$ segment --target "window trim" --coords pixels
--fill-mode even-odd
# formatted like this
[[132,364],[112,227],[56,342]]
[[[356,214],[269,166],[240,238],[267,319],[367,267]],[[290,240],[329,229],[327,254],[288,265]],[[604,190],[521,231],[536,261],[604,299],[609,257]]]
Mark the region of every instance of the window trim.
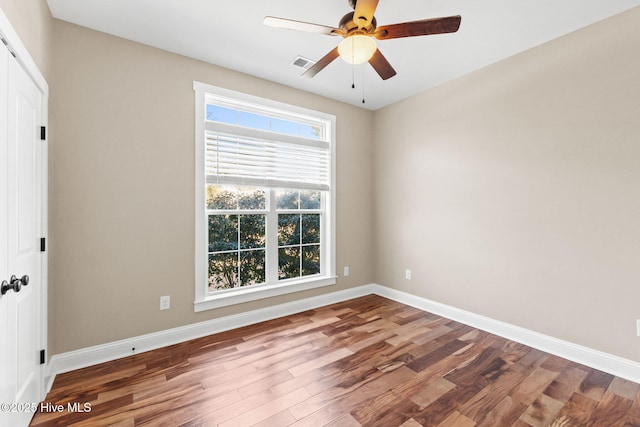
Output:
[[[336,234],[335,230],[336,212],[336,191],[335,187],[336,167],[336,116],[312,110],[194,81],[193,86],[195,93],[195,239],[195,292],[194,311],[198,312],[221,307],[332,285],[336,284]],[[206,201],[204,188],[206,184],[205,169],[206,93],[229,98],[245,103],[259,105],[268,109],[290,112],[306,116],[317,117],[330,123],[328,133],[330,140],[330,188],[325,197],[326,229],[322,230],[322,239],[327,239],[325,244],[327,265],[325,274],[320,276],[310,276],[252,287],[238,288],[232,292],[225,292],[218,294],[208,294],[207,289],[208,254]]]

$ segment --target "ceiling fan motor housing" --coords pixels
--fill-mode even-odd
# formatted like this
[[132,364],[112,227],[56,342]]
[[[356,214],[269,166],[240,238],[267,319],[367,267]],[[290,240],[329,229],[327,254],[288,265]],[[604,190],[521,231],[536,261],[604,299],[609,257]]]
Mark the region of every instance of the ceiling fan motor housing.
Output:
[[[350,32],[354,32],[359,29],[358,25],[354,21],[354,12],[350,12],[343,16],[339,23],[338,27],[344,31],[348,37]],[[360,34],[370,34],[374,32],[377,27],[377,22],[375,17],[373,17],[370,23],[359,31]]]

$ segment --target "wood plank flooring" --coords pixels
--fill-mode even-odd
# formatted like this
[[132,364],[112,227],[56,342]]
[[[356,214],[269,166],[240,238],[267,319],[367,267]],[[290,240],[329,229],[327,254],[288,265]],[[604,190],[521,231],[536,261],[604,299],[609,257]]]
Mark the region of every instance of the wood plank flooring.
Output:
[[[640,426],[640,385],[378,296],[372,295],[105,363],[58,376],[45,401],[51,405],[63,405],[61,412],[45,411],[36,414],[31,426],[313,426],[404,426],[472,427],[477,426],[595,426],[599,427]],[[91,409],[85,413],[72,409]]]

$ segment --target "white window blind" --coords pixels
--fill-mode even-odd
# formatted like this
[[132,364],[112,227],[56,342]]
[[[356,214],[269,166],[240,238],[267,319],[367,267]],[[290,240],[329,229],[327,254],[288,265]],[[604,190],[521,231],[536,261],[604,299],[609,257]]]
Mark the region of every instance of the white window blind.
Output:
[[330,168],[330,146],[329,142],[227,124],[207,122],[205,126],[205,170],[207,184],[227,184],[321,190],[329,190],[331,181]]

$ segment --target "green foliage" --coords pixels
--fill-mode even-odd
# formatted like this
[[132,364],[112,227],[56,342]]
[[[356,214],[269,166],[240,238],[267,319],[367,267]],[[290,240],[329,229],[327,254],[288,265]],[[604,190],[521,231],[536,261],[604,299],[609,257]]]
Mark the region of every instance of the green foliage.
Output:
[[292,278],[320,273],[320,214],[278,214],[278,243],[280,247],[279,252],[279,279]]
[[278,256],[279,268],[278,275],[279,279],[286,279],[300,277],[300,247],[287,247],[278,249]]
[[266,207],[266,195],[264,189],[249,187],[239,187],[215,185],[207,185],[206,190],[206,199],[207,209],[218,210],[243,209],[244,210],[264,210]]
[[[262,213],[249,214],[242,213],[226,214],[218,212],[209,216],[208,224],[209,244],[209,286],[211,290],[227,289],[264,283],[266,278],[266,215]],[[301,213],[282,213],[278,215],[278,279],[287,279],[320,273],[320,213],[302,213],[306,210],[320,208],[321,194],[315,191],[279,190],[276,197],[276,207],[281,210],[297,211]],[[206,201],[208,209],[219,211],[232,210],[251,210],[262,211],[266,209],[266,193],[265,189],[212,185],[208,185],[206,191]]]
[[209,254],[209,287],[215,290],[234,288],[237,284],[237,271],[238,267],[237,262],[237,256],[235,252],[231,253],[227,253]]
[[304,246],[302,249],[302,276],[312,275],[320,273],[320,245],[313,245],[311,246]]
[[209,253],[214,252],[233,251],[238,249],[238,241],[237,237],[238,223],[238,215],[210,215],[208,219],[209,237]]
[[[266,227],[264,214],[246,215],[220,215],[209,215],[209,286],[212,290],[227,289],[261,283],[265,282],[265,245]],[[228,186],[208,185],[206,189],[206,201],[208,209],[217,210],[264,210],[266,206],[266,197],[264,189],[250,188],[239,188]]]

